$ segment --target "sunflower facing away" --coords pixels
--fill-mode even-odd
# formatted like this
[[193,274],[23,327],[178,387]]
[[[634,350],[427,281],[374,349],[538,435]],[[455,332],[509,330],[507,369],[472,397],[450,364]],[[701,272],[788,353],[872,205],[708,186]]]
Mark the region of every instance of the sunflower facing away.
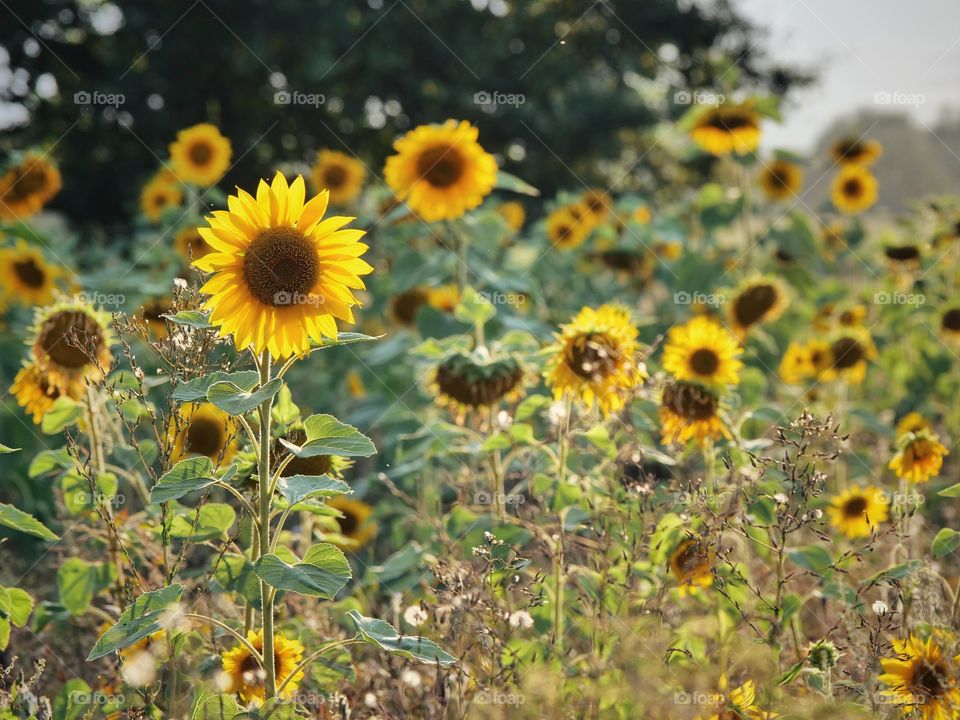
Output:
[[330,204],[341,206],[348,204],[358,196],[362,188],[367,172],[362,162],[342,152],[329,150],[322,150],[317,153],[315,162],[311,169],[310,179],[316,192],[329,191]]
[[683,444],[692,439],[702,445],[720,438],[731,436],[719,414],[719,397],[707,388],[697,384],[681,382],[674,382],[666,385],[662,391],[659,413],[661,428],[661,442],[665,445],[673,443]]
[[144,185],[141,191],[140,200],[141,211],[148,220],[155,223],[160,221],[166,211],[171,208],[179,207],[183,201],[183,192],[174,175],[166,171],[160,171]]
[[830,157],[839,164],[850,165],[870,166],[881,156],[883,151],[880,143],[876,141],[851,138],[844,138],[835,142],[830,149]]
[[[224,688],[227,692],[238,694],[244,703],[261,703],[265,697],[265,674],[261,666],[245,645],[239,643],[230,650],[223,653],[221,657],[225,679]],[[275,676],[278,688],[290,676],[303,658],[304,646],[297,640],[288,638],[281,633],[274,633],[274,660]],[[279,697],[290,699],[295,695],[304,674],[300,670],[286,685]],[[263,653],[263,632],[248,631],[247,640],[258,652]]]
[[714,319],[706,316],[697,316],[688,321],[685,325],[672,328],[669,332],[663,356],[663,368],[678,380],[699,382],[711,385],[735,385],[739,383],[739,372],[743,364],[738,358],[742,349],[734,336]]
[[200,455],[208,457],[215,463],[228,464],[236,452],[239,427],[229,415],[211,403],[191,403],[180,408],[176,418],[171,418],[168,430],[168,439],[171,444],[171,460],[175,462],[192,455]]
[[727,105],[710,109],[699,118],[690,133],[692,140],[705,151],[716,156],[724,156],[733,153],[740,155],[751,153],[757,149],[760,139],[760,117],[747,105]]
[[742,337],[754,326],[777,319],[789,303],[788,296],[784,284],[773,278],[762,277],[750,280],[743,284],[733,298],[729,306],[729,316],[732,325]]
[[175,142],[171,143],[169,149],[173,171],[180,180],[206,188],[216,183],[228,169],[232,155],[232,149],[230,141],[222,135],[216,126],[205,122],[179,131]]
[[889,501],[883,491],[875,487],[852,487],[832,498],[831,505],[827,508],[831,524],[846,537],[851,539],[869,537],[872,531],[889,517]]
[[520,389],[524,375],[523,369],[515,358],[510,356],[481,359],[473,355],[460,352],[450,355],[441,361],[437,367],[434,376],[434,382],[439,399],[443,402],[462,409],[474,409],[494,405],[504,398],[515,396]]
[[556,350],[549,361],[545,375],[556,399],[568,396],[574,397],[588,407],[596,403],[603,414],[610,414],[623,408],[628,393],[644,379],[645,374],[638,360],[637,330],[625,308],[609,305],[604,305],[597,309],[584,307],[570,323],[561,326],[557,339]]
[[709,550],[701,541],[692,538],[683,540],[672,552],[669,561],[670,570],[680,585],[679,590],[681,596],[695,594],[699,589],[711,586],[713,580],[711,554]]
[[84,396],[87,382],[95,383],[102,379],[111,368],[113,359],[110,350],[113,338],[108,315],[77,299],[70,299],[37,309],[31,340],[33,360],[51,388],[55,388],[61,394],[77,399]]
[[761,187],[768,198],[777,201],[788,200],[797,196],[802,186],[803,180],[803,171],[799,166],[786,160],[781,159],[772,162],[764,166],[760,173],[759,182]]
[[867,169],[860,165],[847,165],[842,167],[831,183],[831,198],[835,207],[842,212],[849,215],[855,215],[868,209],[877,201],[878,184],[876,179]]
[[898,450],[889,463],[888,467],[895,472],[899,478],[908,480],[913,483],[924,483],[935,477],[940,473],[943,463],[943,457],[948,454],[948,449],[940,442],[939,437],[926,428],[915,432],[909,432],[900,436],[897,442]]
[[207,242],[200,233],[198,228],[194,227],[187,227],[180,231],[176,236],[174,240],[174,246],[178,253],[187,263],[191,263],[195,260],[200,259],[217,250]]
[[47,263],[43,253],[39,248],[28,245],[25,241],[19,239],[13,248],[0,248],[0,276],[3,282],[3,292],[7,298],[25,305],[46,305],[53,301],[56,282],[62,273],[60,269]]
[[34,362],[22,367],[16,376],[10,388],[10,392],[27,414],[32,416],[34,423],[40,424],[44,415],[49,411],[60,394],[56,387],[51,387],[45,376]]
[[468,211],[480,205],[496,184],[497,166],[495,159],[478,144],[479,130],[465,121],[448,120],[443,125],[424,125],[416,128],[394,142],[396,154],[387,159],[384,172],[386,182],[397,197],[428,222],[460,218]]
[[5,171],[0,177],[0,219],[10,221],[25,220],[40,211],[52,197],[58,193],[62,185],[60,172],[42,156],[31,152],[27,154],[16,164]]
[[584,210],[580,204],[563,206],[553,211],[546,220],[546,229],[547,235],[552,245],[563,250],[570,250],[582,245],[595,227],[595,218]]
[[270,186],[262,179],[255,198],[242,189],[228,199],[229,211],[216,211],[208,219],[210,227],[200,229],[200,234],[216,250],[193,263],[197,268],[214,274],[200,290],[211,296],[203,306],[211,311],[210,320],[224,336],[232,334],[237,348],[252,348],[255,353],[269,352],[276,358],[307,354],[311,341],[338,337],[337,320],[354,323],[352,306],[359,304],[351,291],[365,288],[361,277],[374,269],[360,257],[368,247],[359,241],[365,231],[344,228],[353,218],[335,216],[324,219],[328,203],[327,191],[306,202],[304,178],[298,176],[290,186],[279,171]]
[[878,679],[891,689],[882,691],[890,701],[900,706],[905,716],[917,711],[924,720],[949,720],[956,717],[960,709],[960,692],[957,681],[957,659],[947,656],[933,637],[925,641],[911,634],[906,640],[893,640],[893,657],[880,659],[883,672]]
[[371,506],[359,500],[340,495],[326,499],[326,505],[337,510],[341,513],[341,517],[336,518],[340,534],[350,542],[346,545],[334,544],[344,550],[358,550],[365,546],[377,533],[377,524],[369,518],[374,510]]

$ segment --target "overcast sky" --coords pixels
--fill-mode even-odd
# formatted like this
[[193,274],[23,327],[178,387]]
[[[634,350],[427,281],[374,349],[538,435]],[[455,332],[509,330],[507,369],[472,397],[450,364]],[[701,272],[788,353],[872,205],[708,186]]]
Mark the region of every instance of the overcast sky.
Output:
[[[792,105],[785,108],[785,123],[764,128],[766,147],[781,147],[805,151],[829,122],[861,106],[907,112],[928,125],[937,121],[946,106],[960,111],[960,0],[732,0],[741,11],[766,30],[762,43],[773,57],[819,70],[820,80],[814,87],[796,94]],[[879,97],[880,103],[875,103],[876,93],[888,93]]]

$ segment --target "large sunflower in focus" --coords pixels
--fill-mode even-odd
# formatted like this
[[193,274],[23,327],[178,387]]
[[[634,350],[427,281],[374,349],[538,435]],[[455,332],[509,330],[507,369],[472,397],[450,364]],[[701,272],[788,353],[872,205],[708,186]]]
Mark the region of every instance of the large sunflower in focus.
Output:
[[883,672],[878,679],[891,689],[882,691],[889,701],[898,704],[905,715],[910,715],[916,710],[924,720],[949,720],[956,717],[960,711],[960,688],[958,688],[957,669],[958,659],[947,656],[933,637],[925,641],[911,634],[906,640],[893,640],[894,657],[880,659]]
[[786,160],[779,159],[764,166],[759,175],[759,182],[765,194],[769,199],[777,201],[788,200],[797,196],[803,183],[803,171],[799,166]]
[[360,257],[368,246],[359,242],[365,231],[344,228],[353,218],[336,216],[323,219],[328,205],[328,192],[323,192],[306,203],[304,178],[298,176],[290,186],[279,171],[270,186],[262,179],[255,198],[243,190],[228,198],[229,211],[216,211],[208,219],[210,227],[198,230],[215,251],[192,263],[201,270],[214,273],[201,289],[212,297],[203,306],[211,310],[210,322],[219,327],[221,335],[232,334],[238,349],[252,347],[257,354],[267,350],[276,358],[307,354],[311,341],[337,337],[337,320],[354,323],[352,306],[359,304],[351,291],[365,288],[360,278],[374,269]]
[[57,392],[78,399],[83,397],[87,382],[95,383],[102,379],[111,367],[113,359],[110,350],[113,339],[108,316],[78,299],[63,301],[37,309],[31,340],[33,360],[50,388],[55,388]]
[[397,154],[387,158],[384,173],[386,182],[398,198],[428,222],[459,218],[468,211],[480,205],[496,184],[497,174],[496,160],[478,144],[478,129],[465,121],[448,120],[442,125],[426,125],[417,127],[400,138],[393,144]]
[[180,180],[204,187],[213,185],[222,177],[229,167],[232,154],[231,142],[222,135],[216,126],[204,122],[179,131],[175,142],[171,143],[169,148],[172,166],[175,173]]
[[[265,699],[265,673],[256,659],[245,645],[239,643],[230,650],[223,653],[221,657],[226,681],[224,689],[231,693],[237,693],[244,703],[259,703]],[[299,641],[285,637],[282,633],[274,633],[274,665],[276,682],[278,687],[291,675],[303,658],[304,647]],[[288,681],[280,695],[281,698],[290,699],[295,695],[304,674],[301,670]],[[263,647],[263,632],[249,631],[247,637],[250,644],[262,655]]]
[[60,269],[47,263],[41,250],[19,239],[14,247],[0,249],[0,278],[3,284],[3,293],[10,299],[25,305],[46,305],[53,301],[57,278],[61,275]]
[[870,166],[882,155],[883,149],[879,142],[871,140],[863,140],[855,138],[842,138],[834,143],[830,149],[830,157],[841,165],[851,165]]
[[724,156],[733,153],[740,155],[751,153],[757,149],[760,139],[760,116],[751,109],[749,105],[724,105],[707,111],[698,118],[690,134],[693,141],[705,151],[716,156]]
[[851,487],[833,498],[827,510],[830,516],[831,524],[845,536],[852,539],[870,536],[872,530],[889,518],[889,502],[883,491],[875,487]]
[[329,191],[330,202],[335,205],[346,205],[359,195],[366,177],[366,169],[360,161],[342,152],[329,150],[322,150],[317,153],[315,162],[311,170],[311,181],[316,192]]
[[732,437],[719,414],[719,397],[707,388],[697,384],[681,382],[674,382],[666,385],[663,389],[659,411],[661,427],[661,442],[665,445],[673,443],[683,444],[692,439],[701,445],[726,437]]
[[236,440],[239,430],[237,423],[226,413],[210,403],[182,405],[175,418],[171,418],[168,431],[168,438],[171,444],[171,460],[175,462],[192,455],[200,455],[208,457],[215,463],[228,464],[236,452],[237,446]]
[[44,373],[39,369],[35,363],[30,363],[22,368],[16,376],[10,388],[10,392],[26,413],[32,416],[34,423],[40,424],[44,415],[50,410],[60,393],[55,387],[51,387]]
[[697,316],[688,321],[685,325],[672,328],[669,332],[663,356],[663,368],[678,380],[699,382],[711,385],[735,385],[739,383],[739,372],[743,363],[737,358],[743,351],[736,338],[714,319],[707,316]]
[[7,170],[0,178],[0,219],[10,221],[24,220],[40,211],[43,207],[61,188],[61,176],[58,170],[42,156],[29,152],[21,161]]
[[852,164],[843,166],[831,184],[831,199],[836,208],[847,215],[855,215],[870,208],[877,201],[878,184],[876,179],[864,166]]
[[549,361],[545,375],[557,399],[567,395],[575,397],[586,406],[597,404],[603,414],[619,411],[624,406],[627,393],[642,381],[645,375],[638,361],[637,331],[626,309],[610,305],[604,305],[597,309],[584,307],[569,324],[561,326],[555,353]]

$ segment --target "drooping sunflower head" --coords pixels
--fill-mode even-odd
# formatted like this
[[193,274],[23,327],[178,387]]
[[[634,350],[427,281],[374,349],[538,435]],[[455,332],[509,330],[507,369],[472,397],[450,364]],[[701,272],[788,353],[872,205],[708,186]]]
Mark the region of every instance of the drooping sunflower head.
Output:
[[661,442],[665,445],[676,443],[682,445],[692,439],[701,445],[726,437],[731,437],[720,415],[720,399],[713,391],[699,384],[683,382],[672,382],[665,385],[662,392],[659,413],[661,428]]
[[709,547],[702,541],[694,538],[688,538],[681,541],[672,552],[669,561],[670,569],[680,586],[680,595],[694,594],[701,588],[709,587],[712,583],[713,578],[712,569],[712,553]]
[[762,277],[752,279],[744,283],[734,296],[729,305],[730,322],[743,337],[752,328],[762,323],[773,321],[778,318],[789,303],[788,293],[782,282],[772,277]]
[[873,164],[882,154],[883,150],[881,144],[877,141],[854,138],[842,138],[834,143],[830,149],[830,155],[833,160],[843,165],[853,165],[868,166]]
[[48,263],[39,247],[29,246],[24,240],[18,240],[14,247],[0,248],[0,276],[3,282],[3,293],[7,299],[26,305],[45,305],[53,301],[58,278],[63,274],[61,269]]
[[877,199],[878,185],[876,178],[863,165],[844,165],[838,172],[831,184],[831,198],[834,205],[839,211],[849,215],[856,215],[873,206]]
[[176,462],[186,457],[197,455],[209,457],[215,464],[227,465],[236,453],[239,427],[232,417],[211,403],[192,403],[181,406],[176,417],[170,419],[167,436],[171,447],[171,461]]
[[759,182],[765,194],[769,199],[779,201],[792,199],[799,194],[803,181],[803,171],[799,165],[788,161],[780,159],[767,164],[762,168],[759,178]]
[[514,233],[520,232],[526,220],[526,211],[523,204],[517,201],[504,202],[497,206],[496,211],[504,221],[509,229]]
[[710,109],[701,115],[696,122],[690,134],[693,141],[705,151],[715,156],[723,156],[731,154],[744,155],[755,151],[759,145],[761,133],[760,128],[760,117],[748,104],[736,105],[730,104]]
[[54,195],[58,193],[62,185],[61,176],[58,170],[42,155],[30,152],[0,175],[0,219],[8,221],[23,221],[40,211]]
[[173,313],[173,301],[169,298],[154,298],[145,302],[136,312],[136,318],[142,322],[151,338],[161,340],[169,336],[167,321],[162,315]]
[[899,436],[897,442],[897,451],[889,463],[888,467],[895,472],[898,477],[914,483],[924,483],[937,476],[942,468],[944,456],[948,454],[948,449],[940,441],[939,437],[926,428],[915,432],[909,432]]
[[888,697],[887,702],[899,705],[905,715],[918,711],[923,720],[945,720],[956,717],[960,703],[960,692],[957,675],[957,659],[945,654],[933,635],[925,641],[911,634],[907,639],[893,641],[893,657],[880,659],[883,672],[878,679],[890,688],[882,692]]
[[190,226],[178,232],[174,240],[174,246],[176,250],[186,263],[190,264],[195,260],[200,259],[217,250],[205,240],[199,231],[199,228]]
[[472,410],[495,405],[503,399],[515,397],[520,391],[524,377],[524,372],[518,360],[512,356],[492,357],[481,358],[471,354],[459,352],[448,356],[439,363],[434,374],[434,381],[439,400],[443,403],[462,409]]
[[76,399],[83,397],[87,382],[95,383],[102,379],[111,368],[113,359],[110,348],[113,342],[113,335],[107,315],[77,298],[62,301],[37,309],[31,339],[33,361],[46,378],[47,383],[61,394]]
[[271,185],[261,180],[255,198],[242,189],[228,199],[229,211],[216,211],[208,219],[209,227],[199,229],[202,238],[216,250],[193,262],[194,266],[213,274],[200,290],[210,296],[203,306],[211,311],[210,320],[223,336],[232,335],[238,349],[250,348],[258,354],[268,349],[274,358],[306,355],[312,341],[338,337],[337,320],[354,323],[353,306],[359,304],[352,291],[365,288],[361,277],[374,269],[360,257],[368,247],[359,241],[365,232],[344,228],[353,218],[335,216],[324,219],[329,197],[325,191],[306,203],[304,178],[298,176],[291,186],[280,172],[276,174]]
[[909,243],[901,245],[888,245],[884,247],[883,252],[886,259],[891,268],[895,270],[914,269],[919,267],[921,262],[921,250],[919,246],[915,244]]
[[829,345],[829,357],[832,365],[822,373],[823,380],[831,380],[839,378],[851,384],[859,384],[864,380],[869,362],[876,357],[876,348],[867,330],[862,328],[851,327],[842,329]]
[[371,519],[373,508],[369,505],[359,500],[342,495],[338,495],[326,500],[326,505],[339,511],[341,515],[337,519],[340,534],[350,542],[342,545],[340,549],[355,551],[361,549],[375,537],[377,530],[377,523]]
[[330,150],[321,150],[317,154],[314,164],[311,169],[311,182],[317,192],[328,190],[331,204],[341,206],[350,203],[359,195],[366,177],[366,169],[362,162],[342,152]]
[[874,487],[850,487],[845,491],[833,497],[828,510],[831,524],[846,537],[853,539],[866,537],[889,517],[889,499],[881,489]]
[[[261,703],[265,697],[265,673],[257,660],[245,645],[239,643],[221,656],[224,676],[224,689],[228,692],[237,694],[244,703]],[[290,676],[303,658],[304,646],[298,641],[287,637],[282,633],[275,633],[273,642],[274,646],[274,665],[276,682],[278,687]],[[295,695],[304,674],[301,670],[288,681],[281,694],[282,699],[290,699]],[[250,644],[262,655],[263,645],[263,631],[249,631],[247,637]]]
[[443,125],[422,125],[407,133],[394,143],[395,154],[387,159],[384,172],[386,182],[399,200],[407,203],[410,208],[428,222],[459,218],[468,211],[480,205],[496,184],[497,168],[495,159],[481,147],[478,141],[479,130],[465,121],[448,120]]
[[952,307],[947,309],[941,314],[940,323],[941,331],[944,337],[954,342],[960,343],[960,307]]
[[589,407],[596,403],[603,414],[615,413],[624,406],[627,395],[644,379],[645,373],[637,358],[639,347],[637,340],[638,333],[626,308],[610,305],[604,305],[596,309],[584,307],[570,323],[561,326],[554,352],[548,363],[545,376],[557,399],[569,395]]
[[28,363],[18,372],[10,388],[10,392],[27,414],[31,415],[35,424],[40,424],[45,414],[49,411],[60,394],[58,389],[50,385],[45,375],[35,363]]
[[222,135],[216,126],[205,122],[179,131],[176,139],[169,148],[173,171],[181,181],[205,187],[215,184],[229,168],[232,152],[231,142]]
[[710,385],[735,385],[739,383],[739,372],[743,364],[738,358],[743,351],[736,337],[710,316],[696,316],[681,326],[674,327],[669,331],[663,357],[663,368],[678,380],[698,382]]
[[140,196],[140,205],[143,215],[150,221],[155,223],[160,221],[164,214],[169,209],[179,207],[183,201],[183,192],[175,176],[167,171],[159,171],[142,188]]

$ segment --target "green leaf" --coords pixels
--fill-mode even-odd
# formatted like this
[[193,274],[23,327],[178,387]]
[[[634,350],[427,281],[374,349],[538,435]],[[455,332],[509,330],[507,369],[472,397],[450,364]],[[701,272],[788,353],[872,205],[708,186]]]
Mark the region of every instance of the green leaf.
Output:
[[118,621],[99,638],[87,658],[88,661],[95,660],[132,644],[164,628],[164,620],[171,607],[180,600],[183,586],[176,583],[161,589],[146,593],[137,598],[121,615]]
[[253,566],[245,556],[237,554],[226,553],[221,559],[214,573],[214,579],[224,590],[237,593],[254,607],[259,608],[260,600],[260,582],[253,570]]
[[70,678],[63,686],[54,700],[53,707],[53,715],[56,720],[79,720],[88,714],[91,709],[89,705],[93,695],[92,690],[86,682],[79,678]]
[[339,334],[336,340],[324,338],[318,343],[312,343],[312,349],[318,350],[348,345],[369,342],[382,339],[385,335],[371,336],[354,332],[344,332]]
[[484,296],[479,293],[473,288],[468,286],[463,290],[460,302],[454,312],[454,317],[458,320],[476,326],[484,324],[496,314],[496,310],[492,303]]
[[536,440],[532,426],[526,423],[516,422],[510,428],[510,435],[517,443],[526,444],[535,444]]
[[1,443],[0,444],[0,454],[6,454],[20,451],[20,448],[12,448]]
[[208,695],[201,693],[198,697],[189,720],[232,720],[243,712],[232,695]]
[[803,568],[815,573],[821,573],[829,568],[833,563],[833,559],[831,555],[825,548],[816,545],[812,545],[807,547],[789,551],[788,555],[793,562]]
[[66,448],[60,448],[55,450],[45,450],[34,457],[28,469],[28,474],[30,478],[35,478],[44,474],[73,467],[73,460]]
[[259,373],[252,370],[232,373],[217,371],[181,384],[174,390],[171,396],[174,400],[181,402],[201,402],[206,400],[208,391],[212,385],[221,382],[231,382],[238,386],[247,390],[253,389],[259,383]]
[[279,391],[283,384],[282,378],[276,378],[252,392],[246,390],[229,381],[215,383],[208,389],[207,400],[232,416],[242,415],[253,410],[264,402],[273,398]]
[[180,539],[189,539],[195,542],[217,539],[227,539],[229,530],[236,519],[236,513],[230,505],[223,503],[207,503],[200,507],[199,514],[195,508],[181,508],[171,524],[169,536]]
[[6,526],[27,534],[35,536],[48,541],[56,541],[61,538],[32,516],[19,510],[11,505],[0,503],[0,526]]
[[300,418],[300,409],[292,400],[292,394],[288,385],[284,385],[278,394],[276,402],[272,409],[272,416],[273,422],[279,426],[288,426],[293,424]]
[[151,502],[156,503],[162,503],[177,499],[192,492],[208,487],[216,482],[212,461],[207,456],[199,456],[182,460],[161,477],[151,491]]
[[99,503],[109,503],[117,491],[118,483],[116,475],[112,473],[103,473],[98,475],[95,480],[95,492],[91,492],[89,481],[75,468],[72,468],[61,477],[64,504],[71,514],[77,515],[81,513],[95,510]]
[[611,440],[607,428],[601,424],[597,424],[583,435],[596,447],[609,457],[614,457],[616,454],[616,448],[615,443]]
[[313,476],[309,475],[294,475],[287,477],[281,477],[278,482],[278,488],[289,503],[295,504],[309,497],[318,496],[326,497],[343,494],[352,494],[352,490],[348,484],[342,481],[326,475]]
[[517,407],[516,414],[516,421],[521,422],[528,420],[544,407],[550,404],[551,400],[547,397],[542,395],[530,395],[523,400]]
[[367,457],[377,452],[372,441],[352,426],[341,422],[331,415],[319,414],[307,418],[304,423],[307,442],[301,447],[283,439],[279,439],[283,446],[298,458],[308,458],[323,455],[331,455],[353,457]]
[[275,554],[264,554],[254,566],[257,576],[266,583],[276,588],[332,600],[352,576],[351,569],[342,551],[328,543],[321,543],[311,547],[301,562],[292,565],[285,562]]
[[502,450],[511,447],[511,441],[508,435],[502,432],[499,432],[487,438],[481,447],[482,452],[492,452],[498,450]]
[[505,190],[534,197],[541,195],[539,190],[518,177],[501,170],[497,172],[496,185],[496,189]]
[[209,323],[209,314],[205,312],[196,310],[183,310],[175,314],[163,314],[160,316],[177,325],[190,327],[196,329],[212,329],[215,327]]
[[960,483],[959,483],[939,491],[938,495],[945,497],[960,497]]
[[938,532],[933,541],[932,546],[932,550],[933,554],[936,558],[940,558],[950,553],[960,545],[960,532],[947,528],[943,528]]
[[356,625],[361,637],[364,641],[401,656],[423,662],[449,665],[458,662],[455,658],[444,651],[434,642],[420,636],[401,636],[394,627],[388,623],[378,619],[366,617],[355,610],[350,610],[347,614]]
[[14,626],[23,627],[26,623],[32,610],[34,603],[32,596],[27,592],[19,588],[0,588],[0,616],[11,621]]
[[66,396],[61,396],[56,400],[51,408],[43,417],[41,424],[41,431],[46,434],[55,434],[60,432],[65,428],[77,422],[83,416],[83,406],[79,403]]
[[69,611],[71,615],[80,616],[86,612],[95,595],[100,577],[100,568],[79,558],[69,558],[60,567],[57,574],[57,581],[60,602]]

